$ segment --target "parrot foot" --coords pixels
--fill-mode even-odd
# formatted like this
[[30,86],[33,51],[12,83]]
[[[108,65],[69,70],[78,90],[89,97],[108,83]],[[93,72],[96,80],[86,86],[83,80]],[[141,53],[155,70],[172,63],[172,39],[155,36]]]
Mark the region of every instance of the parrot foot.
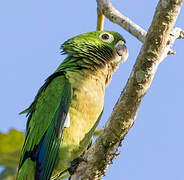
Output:
[[68,168],[68,173],[69,171],[70,175],[74,174],[74,173],[77,168],[79,164],[79,163],[85,161],[83,162],[87,162],[87,160],[82,157],[79,157],[75,159],[71,162],[71,166],[72,167]]

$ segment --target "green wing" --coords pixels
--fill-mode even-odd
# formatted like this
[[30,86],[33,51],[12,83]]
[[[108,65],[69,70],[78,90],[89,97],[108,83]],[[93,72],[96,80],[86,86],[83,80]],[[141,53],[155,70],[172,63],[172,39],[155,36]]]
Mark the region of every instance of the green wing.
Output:
[[[34,168],[35,170],[34,175],[36,180],[49,180],[52,173],[57,156],[60,144],[62,137],[62,133],[64,125],[70,104],[71,100],[72,89],[71,85],[65,75],[63,71],[55,73],[49,77],[39,91],[34,101],[28,110],[29,110],[28,116],[29,116],[27,124],[26,139],[22,151],[21,158],[19,166],[19,171],[18,179],[23,179],[29,175],[24,175],[25,169],[30,167],[25,167],[26,160],[35,162]],[[22,167],[22,172],[20,171]],[[27,164],[30,165],[30,162]]]

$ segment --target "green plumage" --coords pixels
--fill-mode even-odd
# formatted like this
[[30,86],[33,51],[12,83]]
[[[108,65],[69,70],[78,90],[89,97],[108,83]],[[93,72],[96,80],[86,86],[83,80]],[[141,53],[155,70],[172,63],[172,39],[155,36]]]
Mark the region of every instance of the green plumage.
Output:
[[92,136],[97,125],[103,109],[104,101],[104,94],[106,85],[110,82],[112,74],[118,66],[122,58],[126,59],[127,55],[127,50],[125,46],[125,41],[118,33],[111,31],[99,31],[82,34],[70,39],[62,45],[63,53],[66,53],[68,56],[61,64],[56,71],[47,79],[45,83],[40,89],[34,101],[28,109],[24,112],[28,112],[28,118],[25,142],[22,150],[17,178],[17,180],[27,180],[31,179],[40,180],[49,180],[52,174],[52,178],[58,177],[63,172],[70,167],[71,161],[80,156],[86,149],[91,141]]

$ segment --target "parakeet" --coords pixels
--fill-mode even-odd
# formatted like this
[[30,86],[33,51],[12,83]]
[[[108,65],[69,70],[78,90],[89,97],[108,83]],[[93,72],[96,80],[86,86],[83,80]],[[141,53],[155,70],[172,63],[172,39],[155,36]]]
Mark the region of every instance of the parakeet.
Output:
[[32,104],[22,113],[27,113],[28,119],[26,129],[25,141],[21,153],[17,176],[17,180],[45,180],[54,179],[70,168],[71,162],[82,154],[87,148],[91,142],[94,131],[98,123],[104,107],[104,98],[105,88],[110,81],[113,73],[117,68],[120,62],[127,59],[128,53],[127,47],[125,45],[125,40],[120,34],[113,31],[95,31],[75,36],[61,45],[63,52],[67,56],[54,73],[46,79],[45,83],[38,92]]

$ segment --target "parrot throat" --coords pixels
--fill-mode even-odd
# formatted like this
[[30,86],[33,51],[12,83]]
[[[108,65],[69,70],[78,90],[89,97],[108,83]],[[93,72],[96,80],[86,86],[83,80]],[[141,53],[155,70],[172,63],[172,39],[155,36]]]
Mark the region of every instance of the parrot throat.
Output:
[[[105,61],[104,59],[102,62],[101,58],[95,58],[80,56],[79,54],[79,57],[75,57],[71,55],[69,55],[61,64],[56,71],[57,72],[62,72],[60,71],[68,72],[72,72],[76,73],[76,72],[82,75],[81,77],[86,78],[89,76],[94,76],[102,78],[105,82],[106,87],[107,86],[111,80],[113,72],[118,68],[119,63],[116,62],[112,60]],[[74,77],[73,77],[74,79],[76,78]]]
[[[84,76],[93,76],[104,81],[105,81],[105,86],[107,86],[110,82],[112,78],[112,74],[115,72],[119,65],[119,63],[112,61],[114,60],[107,62],[103,62],[99,59],[93,59],[93,61],[90,59],[89,59],[84,58],[77,61],[80,61],[81,66],[80,71],[82,73],[84,73]],[[81,63],[82,62],[84,63]]]

